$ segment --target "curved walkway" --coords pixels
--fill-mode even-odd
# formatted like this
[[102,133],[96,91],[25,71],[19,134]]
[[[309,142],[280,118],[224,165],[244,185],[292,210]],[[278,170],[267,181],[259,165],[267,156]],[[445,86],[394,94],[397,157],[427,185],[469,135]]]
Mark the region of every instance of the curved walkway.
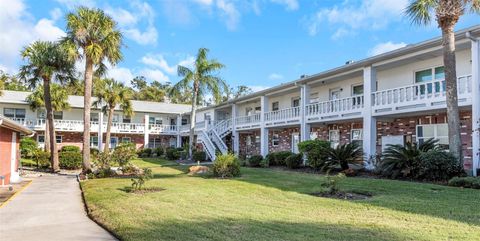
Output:
[[21,240],[25,241],[32,240],[116,240],[114,237],[87,217],[85,210],[76,176],[72,175],[53,175],[34,178],[32,184],[24,190],[12,200],[0,209],[0,240]]

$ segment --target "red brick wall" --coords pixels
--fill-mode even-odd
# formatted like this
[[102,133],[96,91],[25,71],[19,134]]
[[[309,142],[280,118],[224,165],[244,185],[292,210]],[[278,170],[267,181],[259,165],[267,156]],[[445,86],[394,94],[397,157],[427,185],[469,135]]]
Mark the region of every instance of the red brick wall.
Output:
[[[260,155],[260,142],[256,143],[256,136],[260,136],[260,130],[256,130],[246,133],[239,133],[239,154],[241,157],[245,157],[255,155]],[[247,136],[250,136],[251,140],[251,145],[246,146],[247,142]]]
[[354,129],[362,129],[363,127],[362,122],[349,122],[334,124],[330,124],[318,127],[312,127],[311,129],[311,133],[317,132],[317,139],[329,141],[329,131],[332,130],[339,130],[340,136],[340,143],[341,145],[345,144],[350,143],[351,137],[351,130]]
[[[0,175],[5,176],[4,184],[9,184],[11,171],[11,158],[12,152],[11,154],[12,144],[12,135],[13,131],[2,127],[0,127]],[[21,134],[17,133],[16,146],[16,158],[17,160],[16,164],[15,169],[18,168],[18,162],[20,157],[19,152],[19,143],[20,135]],[[0,184],[1,186],[1,181]]]
[[[295,133],[299,133],[300,131],[301,130],[297,127],[293,127],[295,128],[288,128],[269,130],[269,153],[273,152],[284,151],[291,151],[292,149],[292,134]],[[272,138],[274,133],[278,134],[279,136],[279,143],[277,146],[273,146],[272,143]]]

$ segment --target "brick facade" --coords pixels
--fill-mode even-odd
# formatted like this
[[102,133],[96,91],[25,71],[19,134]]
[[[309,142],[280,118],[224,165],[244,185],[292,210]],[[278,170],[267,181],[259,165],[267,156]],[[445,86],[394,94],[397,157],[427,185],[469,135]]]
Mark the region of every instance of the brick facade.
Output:
[[[239,154],[241,157],[245,157],[255,155],[260,155],[260,144],[259,140],[257,143],[257,135],[259,139],[260,137],[260,130],[253,130],[255,131],[239,133]],[[250,138],[252,144],[248,145],[247,146],[247,138]]]
[[[300,128],[298,127],[294,127],[292,128],[274,129],[270,130],[268,134],[269,138],[269,153],[273,152],[284,151],[292,151],[292,134],[296,133],[300,134]],[[279,142],[277,146],[273,146],[273,141],[272,139],[274,134],[278,134],[279,136]]]
[[363,127],[362,123],[361,121],[357,121],[355,122],[348,122],[333,124],[327,124],[322,126],[312,127],[311,130],[311,136],[316,134],[317,135],[317,139],[329,141],[329,134],[330,130],[338,130],[340,135],[340,143],[341,145],[345,144],[350,143],[351,139],[351,130],[354,129],[362,129]]

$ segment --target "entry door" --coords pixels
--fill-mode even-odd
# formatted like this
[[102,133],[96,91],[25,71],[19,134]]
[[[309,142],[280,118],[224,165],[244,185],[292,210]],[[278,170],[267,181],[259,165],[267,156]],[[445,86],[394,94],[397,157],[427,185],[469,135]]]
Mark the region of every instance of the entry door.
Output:
[[299,141],[300,143],[300,138],[299,133],[292,133],[292,145],[291,149],[293,150],[290,150],[294,153],[299,153],[298,146]]
[[111,137],[110,142],[110,148],[112,148],[112,149],[116,147],[118,143],[118,137]]

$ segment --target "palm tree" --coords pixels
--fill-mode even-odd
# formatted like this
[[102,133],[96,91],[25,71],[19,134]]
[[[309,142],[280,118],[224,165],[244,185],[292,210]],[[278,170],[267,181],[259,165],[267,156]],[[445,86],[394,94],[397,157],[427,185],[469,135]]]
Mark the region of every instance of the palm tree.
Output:
[[[52,42],[37,41],[24,49],[21,54],[26,61],[25,65],[21,66],[19,75],[21,79],[30,84],[30,86],[34,87],[43,81],[44,99],[45,104],[48,130],[50,134],[54,133],[54,127],[53,112],[51,90],[51,82],[54,80],[64,83],[73,79],[74,79],[74,62],[69,59],[64,49],[56,43]],[[52,166],[52,170],[55,172],[59,170],[58,155],[55,137],[50,139],[50,155]]]
[[[58,84],[52,83],[50,91],[51,97],[51,101],[52,107],[54,111],[61,111],[70,109],[70,105],[68,102],[68,91]],[[44,90],[43,86],[44,85],[40,86],[25,99],[29,104],[31,110],[36,111],[45,108],[44,94]],[[50,151],[50,137],[55,138],[56,134],[55,133],[55,128],[53,133],[50,133],[48,126],[50,126],[46,122],[45,135],[45,148],[44,146],[45,151]]]
[[460,17],[467,11],[476,12],[480,11],[480,0],[415,0],[410,3],[406,10],[406,14],[410,17],[413,23],[421,25],[427,25],[431,22],[434,14],[437,23],[442,32],[443,59],[445,70],[446,95],[449,141],[449,150],[460,162],[463,167],[462,146],[460,132],[460,121],[458,105],[457,88],[456,62],[455,51],[455,41],[454,28]]
[[5,89],[5,83],[3,79],[4,78],[0,78],[0,96],[4,95],[3,94],[3,90]]
[[104,79],[96,81],[94,94],[98,99],[94,103],[95,106],[99,106],[103,105],[102,109],[108,116],[107,128],[106,135],[105,143],[104,152],[108,153],[111,133],[111,127],[115,108],[118,104],[126,116],[132,116],[133,114],[132,102],[131,101],[133,95],[130,88],[126,87],[124,84],[114,80],[115,79]]
[[215,75],[216,72],[225,66],[216,60],[208,60],[207,55],[209,50],[205,48],[200,48],[196,57],[193,70],[183,66],[179,65],[177,71],[179,76],[184,78],[170,89],[170,94],[174,96],[179,96],[181,91],[187,89],[192,85],[192,100],[191,102],[192,106],[190,118],[189,152],[189,157],[192,157],[195,122],[196,111],[199,98],[203,97],[203,94],[211,93],[217,103],[221,101],[221,93],[228,88],[227,86],[221,78]]
[[84,7],[78,7],[75,13],[69,13],[67,16],[67,35],[62,42],[67,47],[69,55],[75,59],[85,59],[84,84],[84,114],[83,151],[83,173],[91,172],[90,159],[90,115],[92,88],[92,80],[95,68],[97,74],[105,73],[106,69],[105,60],[114,65],[119,62],[122,58],[121,48],[123,39],[122,35],[118,29],[117,24],[112,18],[99,9],[92,9]]

